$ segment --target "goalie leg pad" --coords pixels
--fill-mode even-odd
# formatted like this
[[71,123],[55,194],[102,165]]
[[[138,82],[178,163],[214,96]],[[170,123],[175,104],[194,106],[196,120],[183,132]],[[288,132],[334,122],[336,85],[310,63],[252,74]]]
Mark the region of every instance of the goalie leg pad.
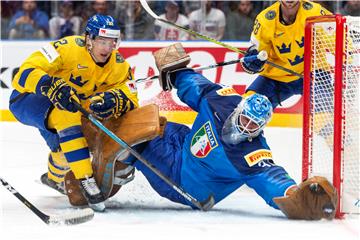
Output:
[[88,204],[87,200],[86,200],[81,191],[80,187],[80,183],[78,179],[76,179],[72,171],[69,171],[65,176],[65,185],[66,193],[68,197],[70,204],[74,206],[83,206]]
[[163,137],[165,129],[166,124],[167,122],[167,118],[163,116],[160,116],[159,121],[160,126],[160,130],[159,133],[160,137]]
[[328,219],[333,219],[335,216],[338,198],[337,192],[333,185],[324,177],[315,176],[315,177],[310,178],[299,185],[299,188],[288,196],[284,197],[279,197],[272,199],[278,206],[285,215],[290,219],[319,220],[323,218]]
[[170,91],[173,85],[171,82],[171,76],[170,72],[173,70],[185,67],[190,61],[190,57],[185,51],[180,42],[169,46],[156,51],[153,54],[157,67],[159,71],[159,79],[160,85],[164,91]]
[[[121,162],[121,160],[126,159],[129,153],[113,140],[105,133],[95,128],[91,122],[84,118],[82,126],[83,132],[88,144],[93,157],[92,165],[95,179],[106,199],[116,194],[123,184],[130,182],[134,177],[134,169],[128,165]],[[152,104],[128,112],[119,118],[109,118],[102,123],[111,131],[122,139],[131,146],[144,142],[149,141],[160,135],[161,131],[159,112],[158,106]],[[72,174],[68,173],[65,177],[65,184],[71,205],[72,204],[77,206],[86,204],[78,187],[78,181],[72,178]],[[163,125],[166,120],[162,120]]]

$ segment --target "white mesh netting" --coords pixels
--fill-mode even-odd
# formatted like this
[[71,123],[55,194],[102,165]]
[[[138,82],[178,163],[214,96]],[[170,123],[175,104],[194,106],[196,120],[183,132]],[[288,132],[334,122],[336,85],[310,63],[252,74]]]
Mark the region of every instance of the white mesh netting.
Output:
[[334,113],[334,86],[335,68],[335,45],[336,27],[335,22],[318,22],[314,23],[312,31],[312,39],[311,76],[310,128],[313,136],[310,140],[310,157],[312,164],[310,164],[310,176],[317,175],[321,175],[327,177],[331,182],[333,178],[333,149],[334,127],[334,114],[338,118],[342,118],[342,161],[341,165],[342,169],[341,173],[343,181],[341,185],[342,190],[341,205],[341,212],[359,212],[360,206],[359,199],[359,147],[360,103],[359,99],[360,91],[359,85],[360,67],[360,22],[359,18],[351,17],[346,17],[346,22],[344,30],[344,55],[342,69],[343,78],[342,103],[342,113]]

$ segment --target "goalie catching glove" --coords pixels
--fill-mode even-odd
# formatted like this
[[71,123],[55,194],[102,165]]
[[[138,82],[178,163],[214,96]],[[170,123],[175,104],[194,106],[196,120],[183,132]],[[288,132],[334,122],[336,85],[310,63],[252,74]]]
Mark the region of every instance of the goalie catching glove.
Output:
[[90,108],[93,113],[100,118],[103,119],[113,116],[118,117],[122,115],[126,112],[130,110],[134,109],[134,106],[125,94],[119,89],[113,89],[108,91],[95,94],[94,96],[90,98]]
[[42,83],[40,87],[42,95],[47,96],[52,103],[55,107],[61,110],[66,110],[70,112],[77,112],[77,109],[75,105],[72,101],[75,101],[80,102],[79,99],[76,94],[70,86],[61,78],[54,77],[48,79]]
[[337,206],[338,198],[337,192],[333,185],[324,177],[314,176],[301,183],[297,189],[288,196],[274,198],[273,200],[278,206],[285,215],[290,219],[319,220],[323,218],[328,219],[333,219],[335,216]]

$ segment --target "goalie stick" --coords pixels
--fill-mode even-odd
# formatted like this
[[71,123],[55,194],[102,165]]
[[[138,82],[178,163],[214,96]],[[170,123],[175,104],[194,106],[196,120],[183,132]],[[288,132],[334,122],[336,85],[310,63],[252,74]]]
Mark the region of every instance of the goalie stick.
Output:
[[[218,41],[217,40],[197,32],[187,28],[183,27],[171,22],[161,18],[153,12],[147,3],[146,0],[140,0],[140,2],[145,11],[155,19],[162,22],[172,26],[178,29],[180,29],[194,36],[198,37],[224,47],[235,52],[242,54],[246,54],[246,51],[241,50],[237,48],[222,42]],[[272,62],[267,60],[266,63],[276,68],[280,69],[293,75],[298,77],[303,78],[303,75],[284,67]]]
[[48,215],[39,210],[39,209],[32,204],[26,199],[16,190],[7,182],[2,178],[0,176],[0,181],[4,187],[16,197],[26,206],[34,213],[45,223],[51,225],[71,225],[78,224],[86,222],[90,220],[94,217],[94,213],[92,209],[88,208],[83,209],[75,211],[71,213],[60,215]]
[[[258,55],[250,56],[239,59],[229,61],[219,62],[215,64],[207,66],[193,68],[194,71],[199,71],[206,70],[219,67],[225,66],[242,62],[246,59],[248,60],[257,59],[262,60],[262,61],[266,60],[268,56],[266,51],[261,51]],[[140,83],[154,80],[159,78],[159,75],[154,75],[146,78],[142,78],[135,80],[136,83]],[[182,69],[177,69],[173,71],[169,72],[171,73],[186,69],[187,68],[180,68]]]
[[214,197],[211,195],[205,200],[201,202],[196,199],[184,190],[169,178],[160,172],[159,170],[143,157],[135,150],[131,147],[124,141],[107,128],[98,120],[91,114],[80,105],[77,101],[73,100],[73,102],[79,111],[95,125],[99,128],[116,142],[129,152],[145,165],[154,173],[183,197],[190,202],[199,209],[203,211],[209,210],[214,206],[215,202]]

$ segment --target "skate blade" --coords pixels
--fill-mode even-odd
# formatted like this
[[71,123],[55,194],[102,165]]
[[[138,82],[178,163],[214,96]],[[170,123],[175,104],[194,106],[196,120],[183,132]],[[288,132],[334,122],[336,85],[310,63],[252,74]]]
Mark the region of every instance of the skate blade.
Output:
[[106,207],[105,206],[104,202],[100,202],[102,203],[92,204],[89,203],[89,205],[91,208],[92,209],[97,212],[104,212]]

